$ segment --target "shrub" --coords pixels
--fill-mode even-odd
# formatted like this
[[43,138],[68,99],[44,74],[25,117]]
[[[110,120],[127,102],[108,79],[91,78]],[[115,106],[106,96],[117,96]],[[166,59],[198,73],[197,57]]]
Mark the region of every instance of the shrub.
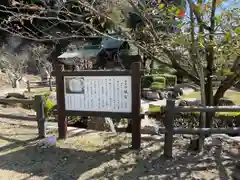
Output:
[[142,88],[149,88],[153,82],[153,76],[151,75],[145,75],[147,76],[143,76],[142,79]]
[[151,113],[161,112],[161,106],[150,104],[149,103],[149,108],[148,112]]
[[46,102],[45,100],[44,108],[45,116],[48,117],[52,115],[54,108],[55,110],[56,104],[51,101],[47,100]]
[[167,86],[175,86],[177,82],[177,77],[176,75],[166,74],[153,74],[151,75],[147,75],[143,77],[142,78],[142,87],[145,88],[151,88],[151,85],[155,82],[163,83],[164,84],[160,86],[164,86],[161,88],[165,88]]
[[167,83],[166,82],[166,78],[162,76],[153,76],[153,82]]
[[150,89],[155,90],[160,90],[165,88],[165,81],[163,82],[153,82],[150,87]]
[[[223,127],[221,128],[228,127],[240,127],[240,112],[218,112],[213,119],[213,127],[216,128]],[[189,128],[190,127],[195,128],[199,127],[200,117],[200,113],[198,112],[193,112],[189,113],[180,113],[175,115],[174,126],[175,127]],[[165,106],[161,106],[157,105],[149,104],[148,115],[151,117],[157,117],[160,121],[164,118],[165,114]],[[159,123],[163,126],[162,122]],[[160,114],[160,119],[159,117]]]
[[176,72],[176,70],[172,68],[167,67],[163,65],[160,65],[160,67],[159,65],[157,69],[151,69],[151,71],[154,75],[155,74],[170,73],[171,74]]
[[166,85],[167,87],[171,86],[171,87],[176,85],[177,81],[177,76],[176,75],[168,74],[160,74],[157,76],[160,76],[165,77],[166,81]]
[[51,94],[50,92],[45,92],[41,94],[45,102],[46,101],[47,101],[49,97]]
[[44,93],[42,94],[44,102],[45,102],[44,104],[44,108],[45,116],[47,117],[51,116],[54,109],[55,109],[56,105],[53,101],[49,100],[49,96],[52,94],[49,92]]
[[233,73],[231,69],[232,68],[223,68],[220,72],[221,77],[222,76],[226,76],[234,74]]

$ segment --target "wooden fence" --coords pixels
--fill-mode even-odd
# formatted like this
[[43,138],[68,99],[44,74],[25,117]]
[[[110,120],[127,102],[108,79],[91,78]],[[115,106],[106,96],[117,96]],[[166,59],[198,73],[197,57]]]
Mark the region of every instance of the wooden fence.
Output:
[[56,86],[55,80],[51,79],[50,79],[46,81],[27,81],[27,88],[28,92],[31,92],[31,89],[34,88],[40,88],[48,86],[50,91],[53,91],[53,87],[57,87]]
[[[28,119],[37,121],[38,131],[39,138],[43,138],[46,137],[46,124],[44,110],[44,101],[42,96],[38,95],[36,95],[33,100],[27,99],[12,99],[0,98],[0,103],[3,104],[17,104],[17,103],[26,105],[30,105],[36,112],[36,117],[32,118],[33,119],[29,118]],[[15,116],[13,115],[9,115],[8,118],[15,118]],[[21,118],[24,119],[24,117]]]
[[[226,133],[224,134],[231,133],[239,133],[240,135],[240,128],[174,128],[174,117],[177,113],[184,112],[233,112],[240,111],[240,106],[215,106],[217,107],[211,106],[200,106],[196,107],[190,106],[182,106],[184,107],[179,106],[175,106],[175,100],[167,100],[166,111],[166,115],[164,121],[165,128],[161,128],[159,129],[159,133],[165,133],[164,150],[164,156],[170,158],[168,157],[172,157],[173,143],[173,135],[176,134],[197,134],[201,136],[201,138],[199,139],[206,137],[203,135],[210,134],[215,134]],[[199,146],[203,146],[203,140],[200,140],[199,145]]]

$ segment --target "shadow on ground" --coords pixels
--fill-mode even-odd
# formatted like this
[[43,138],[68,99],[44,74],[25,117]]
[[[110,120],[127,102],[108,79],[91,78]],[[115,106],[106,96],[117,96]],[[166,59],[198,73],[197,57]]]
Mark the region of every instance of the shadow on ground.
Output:
[[[206,173],[206,179],[216,179],[216,177],[209,175],[213,174],[213,170],[216,170],[220,180],[229,179],[229,172],[225,169],[230,168],[234,168],[236,161],[239,156],[229,154],[223,157],[221,155],[222,150],[220,149],[216,150],[212,157],[209,157],[208,152],[198,155],[187,152],[179,154],[172,160],[168,160],[162,157],[162,148],[159,146],[149,150],[155,143],[162,144],[163,139],[153,141],[150,139],[143,139],[144,148],[138,152],[129,150],[129,147],[120,143],[109,143],[109,146],[106,146],[95,151],[79,150],[76,148],[68,148],[69,145],[61,146],[61,144],[54,147],[43,148],[36,143],[36,139],[30,139],[23,141],[4,137],[0,137],[2,139],[11,143],[0,148],[0,153],[3,153],[0,157],[0,167],[2,170],[13,171],[20,173],[27,173],[29,177],[25,177],[20,180],[29,179],[34,176],[38,176],[41,179],[68,180],[83,179],[101,179],[105,178],[110,179],[121,179],[125,180],[144,179],[160,179],[164,180],[171,179],[184,179],[182,180],[192,179],[196,176],[202,173]],[[182,148],[181,142],[176,142],[175,149]],[[15,152],[11,150],[15,148]]]

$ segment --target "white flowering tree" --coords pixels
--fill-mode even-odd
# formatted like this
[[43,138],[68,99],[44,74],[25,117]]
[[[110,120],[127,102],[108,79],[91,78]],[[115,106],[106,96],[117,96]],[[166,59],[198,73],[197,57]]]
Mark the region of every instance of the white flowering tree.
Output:
[[1,71],[5,73],[6,73],[7,76],[12,86],[12,88],[18,88],[19,86],[20,81],[23,80],[24,73],[27,67],[28,55],[26,54],[21,55],[15,54],[11,54],[6,48],[2,47],[0,51],[0,63]]

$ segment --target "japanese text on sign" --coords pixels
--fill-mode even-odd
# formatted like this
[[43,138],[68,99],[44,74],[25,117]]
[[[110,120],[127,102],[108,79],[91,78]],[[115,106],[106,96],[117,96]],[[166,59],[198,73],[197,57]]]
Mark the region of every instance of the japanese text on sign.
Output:
[[65,87],[65,109],[72,111],[86,111],[107,112],[132,112],[132,107],[131,76],[67,76],[64,77]]

